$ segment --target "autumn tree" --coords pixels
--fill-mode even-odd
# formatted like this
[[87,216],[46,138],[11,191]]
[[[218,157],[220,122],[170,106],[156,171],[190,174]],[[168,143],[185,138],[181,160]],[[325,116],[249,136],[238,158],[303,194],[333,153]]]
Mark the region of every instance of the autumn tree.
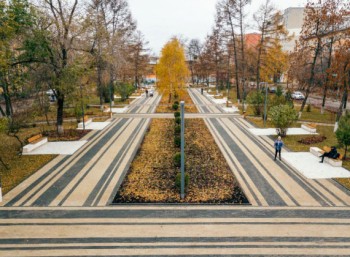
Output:
[[[333,34],[329,32],[337,30],[339,25],[342,21],[341,16],[342,16],[339,12],[339,7],[340,1],[335,0],[315,1],[309,0],[305,9],[304,21],[301,34],[298,45],[299,51],[309,52],[309,60],[304,64],[304,68],[308,70],[309,73],[306,85],[306,92],[305,97],[300,110],[300,114],[304,108],[312,88],[318,84],[317,81],[318,71],[321,70],[321,76],[326,75],[326,70],[330,68],[331,64],[333,48],[335,38],[332,36],[326,39],[324,35]],[[329,82],[329,76],[323,76],[327,79],[323,79],[324,83],[324,96],[322,106],[324,107],[326,98],[327,88],[326,88]],[[322,67],[324,51],[328,49],[327,59],[327,64],[324,69]]]
[[161,55],[159,62],[156,67],[157,76],[158,82],[158,88],[162,94],[167,94],[169,97],[169,103],[180,94],[184,87],[186,83],[189,73],[186,62],[184,47],[176,37],[172,39],[162,48]]

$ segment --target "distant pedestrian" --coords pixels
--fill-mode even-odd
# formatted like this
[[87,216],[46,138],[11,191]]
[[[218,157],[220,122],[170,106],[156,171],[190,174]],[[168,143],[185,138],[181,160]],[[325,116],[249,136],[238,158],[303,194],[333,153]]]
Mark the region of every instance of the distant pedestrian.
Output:
[[146,92],[146,97],[148,97],[148,90],[146,88],[145,94]]
[[276,160],[277,156],[278,152],[279,154],[279,158],[281,161],[281,152],[283,145],[283,141],[282,141],[280,136],[279,135],[277,139],[274,143],[275,149],[275,156],[274,160]]

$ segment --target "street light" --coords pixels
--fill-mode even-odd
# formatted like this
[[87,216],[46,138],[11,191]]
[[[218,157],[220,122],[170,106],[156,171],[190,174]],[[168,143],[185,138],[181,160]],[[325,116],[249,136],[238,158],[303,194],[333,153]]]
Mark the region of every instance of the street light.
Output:
[[83,124],[83,132],[85,129],[85,121],[84,106],[83,96],[82,87],[82,83],[80,83],[80,89],[81,105],[82,110]]
[[264,127],[266,127],[267,111],[267,101],[268,89],[266,81],[265,83],[262,84],[265,85],[265,96],[264,111]]

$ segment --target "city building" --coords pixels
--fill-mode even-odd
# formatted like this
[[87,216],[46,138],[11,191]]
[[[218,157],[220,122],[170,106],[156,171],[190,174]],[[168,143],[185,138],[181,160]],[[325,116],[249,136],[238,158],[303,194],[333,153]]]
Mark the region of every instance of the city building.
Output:
[[282,45],[283,45],[283,50],[288,51],[293,51],[297,40],[298,40],[302,29],[304,17],[304,12],[305,8],[303,7],[290,7],[285,10],[283,16],[284,25],[287,30],[292,37],[293,38],[289,41],[284,41]]

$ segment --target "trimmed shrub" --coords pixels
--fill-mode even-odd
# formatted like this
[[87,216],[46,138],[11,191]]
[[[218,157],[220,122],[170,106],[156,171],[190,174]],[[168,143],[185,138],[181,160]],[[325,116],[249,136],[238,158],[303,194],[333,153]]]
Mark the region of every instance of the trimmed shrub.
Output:
[[176,117],[175,120],[176,125],[177,124],[181,124],[181,118],[180,117]]
[[174,111],[174,117],[177,118],[175,117],[180,117],[180,112],[176,111],[175,113]]
[[180,147],[181,145],[181,137],[179,136],[175,136],[174,141],[174,143],[176,147]]
[[174,129],[175,133],[176,134],[180,134],[181,132],[181,126],[176,124]]
[[[179,190],[181,190],[181,173],[179,173],[176,175],[175,184],[176,188]],[[189,174],[185,172],[185,192],[189,184]]]
[[179,152],[175,154],[173,158],[174,164],[176,167],[180,167],[181,165],[181,153]]
[[179,105],[177,104],[173,104],[172,107],[173,110],[177,111],[179,107]]
[[179,102],[177,101],[175,101],[174,104],[179,105]]

